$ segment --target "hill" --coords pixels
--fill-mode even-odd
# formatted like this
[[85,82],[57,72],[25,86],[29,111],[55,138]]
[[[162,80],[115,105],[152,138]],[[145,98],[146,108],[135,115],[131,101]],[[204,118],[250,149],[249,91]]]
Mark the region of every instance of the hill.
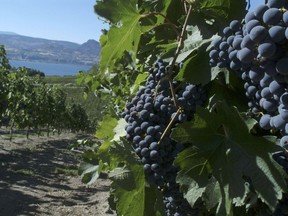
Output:
[[7,52],[7,55],[10,60],[16,60],[33,61],[51,63],[66,63],[71,64],[90,65],[94,65],[100,58],[100,46],[98,42],[94,40],[89,40],[82,44],[73,43],[73,42],[44,39],[25,36],[10,32],[0,32],[0,44],[4,45]]

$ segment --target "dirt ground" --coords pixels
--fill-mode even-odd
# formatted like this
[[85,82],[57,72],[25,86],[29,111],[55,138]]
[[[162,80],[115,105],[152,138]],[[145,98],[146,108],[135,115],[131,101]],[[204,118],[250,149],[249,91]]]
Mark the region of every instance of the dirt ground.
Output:
[[69,151],[68,146],[77,140],[76,135],[68,134],[54,135],[50,137],[44,136],[32,136],[27,140],[24,135],[17,136],[10,142],[7,135],[3,134],[0,129],[0,216],[39,215],[68,216],[75,216],[92,215],[96,216],[115,215],[110,211],[107,199],[109,196],[109,180],[104,178],[99,178],[93,185],[87,186],[82,183],[77,173],[77,167],[79,163],[79,154]]

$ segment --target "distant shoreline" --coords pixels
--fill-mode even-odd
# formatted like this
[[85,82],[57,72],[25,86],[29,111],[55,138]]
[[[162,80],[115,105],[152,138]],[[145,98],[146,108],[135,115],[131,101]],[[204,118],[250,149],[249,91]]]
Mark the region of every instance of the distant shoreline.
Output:
[[79,73],[79,71],[89,71],[92,67],[93,66],[83,65],[68,64],[58,63],[37,62],[18,60],[9,60],[11,66],[14,67],[25,67],[35,69],[45,74],[45,76],[73,76]]

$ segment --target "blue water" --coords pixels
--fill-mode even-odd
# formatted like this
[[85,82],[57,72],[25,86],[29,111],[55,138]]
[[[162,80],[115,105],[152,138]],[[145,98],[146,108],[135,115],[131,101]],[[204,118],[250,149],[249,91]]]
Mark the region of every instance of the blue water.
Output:
[[44,73],[46,77],[47,76],[64,76],[75,75],[80,71],[87,71],[93,66],[82,65],[62,64],[49,63],[37,62],[20,61],[16,60],[10,60],[9,62],[12,67],[24,67],[36,69]]

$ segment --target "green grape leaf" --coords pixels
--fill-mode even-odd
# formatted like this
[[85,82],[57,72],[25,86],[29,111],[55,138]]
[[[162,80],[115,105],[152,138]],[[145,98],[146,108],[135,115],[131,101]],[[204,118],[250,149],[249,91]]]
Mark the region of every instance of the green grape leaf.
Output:
[[142,73],[138,75],[135,81],[133,87],[132,85],[131,92],[132,94],[137,92],[135,91],[138,91],[139,87],[143,84],[145,84],[146,80],[149,75],[149,73]]
[[116,118],[111,117],[111,115],[107,114],[109,115],[104,116],[103,121],[99,123],[99,127],[97,128],[96,135],[97,138],[105,140],[107,139],[112,140],[115,134],[113,131],[113,127],[114,128],[117,126],[118,122]]
[[207,15],[216,19],[223,20],[223,17],[228,19],[227,20],[229,21],[233,19],[237,19],[240,20],[245,16],[246,2],[245,0],[233,1],[235,0],[216,0],[212,1],[208,0],[202,0],[204,1],[199,1],[199,6],[198,6],[201,12]]
[[211,69],[209,65],[209,57],[207,53],[203,50],[198,50],[198,51],[194,53],[194,55],[187,60],[184,64],[180,71],[175,78],[175,79],[181,81],[185,81],[194,84],[206,84],[211,81]]
[[83,162],[82,162],[78,170],[78,175],[82,176],[81,177],[82,182],[89,185],[93,184],[98,178],[99,176],[100,171],[99,170],[99,165],[94,165],[89,163]]
[[148,26],[141,26],[139,21],[143,17],[140,13],[137,8],[138,0],[126,1],[110,0],[112,1],[98,1],[94,8],[96,13],[110,21],[112,24],[107,34],[108,39],[101,43],[103,45],[101,51],[101,55],[100,68],[102,72],[109,68],[112,69],[117,60],[121,59],[125,51],[132,52],[133,60],[135,60],[138,47],[140,39],[142,33],[149,31],[152,28]]
[[121,167],[118,167],[111,171],[109,175],[112,181],[111,185],[114,197],[117,201],[116,203],[117,215],[134,216],[151,216],[162,215],[159,213],[163,212],[163,199],[160,193],[156,187],[147,185],[145,181],[145,175],[143,167],[136,156],[132,154],[133,150],[130,143],[124,142],[121,144],[116,144],[111,147],[110,152],[110,156],[120,163],[125,165]]
[[209,16],[220,17],[228,17],[228,13],[230,6],[230,0],[216,0],[212,1],[206,0],[202,0],[204,1],[199,1],[199,7],[202,13],[209,14]]
[[97,138],[102,140],[104,141],[100,147],[97,153],[99,155],[106,156],[106,154],[105,154],[113,143],[112,139],[114,138],[115,134],[116,133],[112,130],[117,126],[118,122],[118,120],[110,115],[108,113],[105,117],[104,115],[103,121],[99,123],[99,127],[97,128],[96,135]]
[[144,174],[143,169],[140,165],[129,165],[129,169],[127,168],[122,168],[122,172],[119,167],[116,171],[111,171],[110,176],[113,176],[112,181],[111,187],[113,188],[114,192],[114,196],[117,200],[116,207],[117,211],[117,215],[125,215],[129,216],[139,215],[143,215],[144,209],[145,184],[145,178]]
[[211,41],[211,39],[207,39],[203,40],[203,38],[201,34],[201,32],[197,26],[192,26],[188,25],[186,29],[187,33],[187,38],[184,42],[184,45],[181,51],[181,52],[177,58],[177,62],[184,62],[191,54],[199,49],[204,45],[208,46],[208,45]]
[[202,108],[198,108],[194,123],[188,122],[180,125],[172,131],[171,137],[178,142],[192,145],[180,153],[176,160],[176,163],[186,175],[195,180],[203,188],[203,182],[208,185],[208,180],[211,175],[215,177],[221,189],[217,211],[218,215],[224,214],[229,215],[233,203],[239,204],[239,200],[244,200],[242,204],[244,206],[245,196],[247,192],[244,184],[249,180],[259,198],[268,205],[271,210],[274,210],[278,202],[282,197],[282,193],[287,191],[287,186],[285,182],[286,174],[276,162],[272,158],[271,153],[282,150],[282,148],[263,137],[256,137],[250,134],[248,128],[235,107],[230,107],[222,101],[214,105],[215,109],[211,112]]
[[119,138],[126,135],[125,126],[127,125],[127,121],[126,123],[125,119],[121,118],[123,119],[118,120],[118,124],[117,125],[113,130],[114,134],[115,134],[112,140],[113,141],[118,141],[121,139]]

